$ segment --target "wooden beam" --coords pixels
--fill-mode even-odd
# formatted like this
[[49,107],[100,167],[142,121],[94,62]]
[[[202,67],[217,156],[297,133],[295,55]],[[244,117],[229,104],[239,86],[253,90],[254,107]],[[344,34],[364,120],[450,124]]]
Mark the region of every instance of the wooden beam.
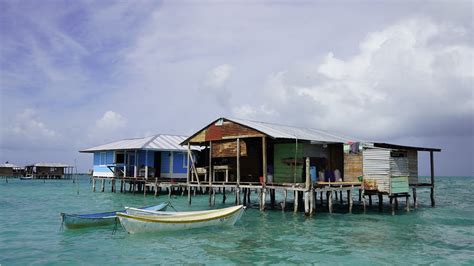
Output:
[[305,188],[307,191],[310,190],[311,186],[310,168],[310,161],[309,157],[306,157],[305,164],[306,168],[305,166],[306,173],[305,180]]

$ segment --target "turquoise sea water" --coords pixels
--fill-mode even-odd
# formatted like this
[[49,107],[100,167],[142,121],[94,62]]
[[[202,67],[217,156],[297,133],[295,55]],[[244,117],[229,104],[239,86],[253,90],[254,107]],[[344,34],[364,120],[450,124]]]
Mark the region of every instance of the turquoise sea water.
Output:
[[[86,213],[120,209],[124,206],[143,206],[169,200],[167,195],[158,197],[106,192],[92,192],[88,178],[75,183],[70,180],[17,180],[0,180],[0,265],[51,264],[171,264],[180,263],[233,264],[299,264],[303,263],[340,264],[437,264],[441,265],[474,264],[474,177],[438,177],[437,181],[436,208],[430,208],[429,193],[418,191],[420,208],[408,213],[400,209],[395,216],[390,216],[387,205],[384,213],[377,213],[377,203],[367,214],[363,214],[360,207],[356,206],[353,214],[348,214],[343,208],[332,214],[319,211],[313,218],[305,218],[304,214],[271,210],[262,213],[255,209],[246,210],[241,220],[232,228],[206,229],[149,235],[129,235],[119,227],[113,234],[113,226],[109,227],[61,231],[59,212]],[[194,197],[192,207],[187,206],[187,196],[173,196],[171,201],[177,210],[206,209],[208,201],[206,196]],[[221,195],[217,195],[216,208],[222,207]],[[357,205],[357,197],[353,197]]]

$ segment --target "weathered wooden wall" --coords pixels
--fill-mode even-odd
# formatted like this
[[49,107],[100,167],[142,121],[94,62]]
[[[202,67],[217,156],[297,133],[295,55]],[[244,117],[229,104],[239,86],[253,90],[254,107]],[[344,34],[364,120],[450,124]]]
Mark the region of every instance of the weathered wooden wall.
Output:
[[[237,153],[237,141],[235,140],[225,140],[223,141],[213,142],[212,147],[212,157],[214,158],[227,157],[236,157]],[[240,156],[247,156],[247,146],[245,141],[244,140],[240,140]]]
[[13,176],[13,168],[9,167],[0,167],[0,176],[9,176],[7,177]]

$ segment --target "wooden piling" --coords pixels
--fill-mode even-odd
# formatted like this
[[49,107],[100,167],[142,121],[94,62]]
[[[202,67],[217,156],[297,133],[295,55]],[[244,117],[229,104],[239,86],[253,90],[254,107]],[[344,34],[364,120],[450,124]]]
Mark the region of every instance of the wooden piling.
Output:
[[284,189],[283,192],[283,201],[281,205],[282,211],[284,211],[286,207],[286,205],[288,193],[287,189]]
[[352,213],[353,202],[352,197],[352,190],[350,189],[351,190],[347,190],[347,194],[349,209],[349,213]]
[[222,202],[224,204],[225,204],[226,198],[226,189],[227,188],[223,187],[222,192],[223,197]]
[[434,188],[435,184],[434,173],[434,155],[433,151],[430,151],[430,170],[431,184],[430,193],[431,203],[432,207],[435,207]]
[[94,177],[92,182],[93,184],[93,192],[96,192],[96,180]]
[[395,215],[395,206],[393,197],[390,196],[391,213],[393,215]]
[[261,198],[262,196],[261,204],[262,202],[261,209],[259,210],[263,211],[265,210],[266,196],[266,188],[262,188]]
[[313,188],[311,188],[310,193],[310,215],[314,215],[312,214],[315,213],[316,208],[315,199],[315,193]]
[[369,199],[369,206],[372,207],[372,195],[370,194],[368,195]]
[[333,211],[332,196],[333,198],[333,191],[331,191],[333,190],[329,191],[328,196],[328,207],[329,213],[332,213]]
[[101,184],[101,192],[104,192],[105,190],[105,179],[100,180],[102,181]]
[[406,206],[407,212],[410,212],[410,205],[409,200],[409,196],[407,193],[406,198]]
[[294,193],[294,212],[296,213],[298,210],[298,208],[299,194],[297,190],[295,190]]
[[343,205],[343,197],[342,194],[343,196],[342,190],[342,186],[341,189],[339,192],[340,205]]
[[359,190],[359,192],[362,191],[359,195],[360,196],[362,201],[364,214],[366,213],[366,206],[365,195],[365,191],[363,190]]
[[416,187],[413,187],[413,203],[415,210],[417,207],[417,200]]
[[379,212],[383,212],[383,195],[382,193],[378,193],[378,206]]
[[309,193],[310,192],[306,191],[304,193],[304,211],[305,215],[309,215],[310,212]]

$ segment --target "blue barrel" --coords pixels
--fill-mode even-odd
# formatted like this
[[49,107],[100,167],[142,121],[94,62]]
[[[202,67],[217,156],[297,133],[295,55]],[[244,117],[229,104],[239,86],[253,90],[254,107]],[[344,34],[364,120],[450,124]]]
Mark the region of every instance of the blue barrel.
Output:
[[316,166],[310,166],[310,174],[312,182],[317,182],[318,177],[317,174]]

